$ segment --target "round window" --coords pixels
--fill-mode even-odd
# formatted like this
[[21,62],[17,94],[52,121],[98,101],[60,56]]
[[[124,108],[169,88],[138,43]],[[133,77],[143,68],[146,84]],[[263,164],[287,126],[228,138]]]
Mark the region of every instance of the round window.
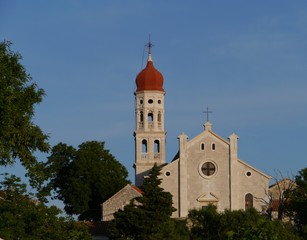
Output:
[[158,104],[161,104],[161,100],[158,100]]
[[153,102],[152,98],[151,100],[150,98],[148,101],[149,104],[152,104]]
[[171,175],[170,171],[166,171],[165,174],[166,176],[170,176]]
[[251,172],[249,170],[247,173],[246,171],[246,176],[250,177],[251,176]]
[[210,176],[214,174],[216,171],[215,165],[211,162],[206,162],[202,165],[201,169],[202,173],[206,176]]

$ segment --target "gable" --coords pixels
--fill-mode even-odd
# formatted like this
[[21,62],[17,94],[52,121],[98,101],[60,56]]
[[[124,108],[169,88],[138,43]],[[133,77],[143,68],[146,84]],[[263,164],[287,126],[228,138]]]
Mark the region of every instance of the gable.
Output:
[[229,144],[229,142],[214,132],[210,130],[208,130],[201,132],[201,133],[189,141],[187,146],[188,148],[196,144],[198,144],[202,142],[204,142],[204,144],[213,143],[215,142],[222,145],[223,146],[228,148]]
[[138,188],[137,187],[130,184],[128,184],[120,190],[107,200],[103,203],[101,204],[102,208],[102,221],[109,221],[113,219],[113,214],[120,209],[122,210],[126,205],[130,203],[131,200],[137,197],[142,196],[142,191]]
[[197,199],[198,202],[209,202],[207,203],[218,202],[219,200],[219,199],[216,195],[211,192],[207,193],[205,193],[199,196]]

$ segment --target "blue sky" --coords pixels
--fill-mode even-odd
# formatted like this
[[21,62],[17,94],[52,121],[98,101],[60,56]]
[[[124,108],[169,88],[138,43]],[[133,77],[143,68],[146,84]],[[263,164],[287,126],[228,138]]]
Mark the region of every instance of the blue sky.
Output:
[[[286,176],[290,176],[307,165],[307,14],[307,1],[300,0],[292,1],[274,0],[268,1],[224,0],[176,1],[172,0],[140,1],[107,1],[55,0],[51,1],[33,0],[0,0],[0,40],[9,40],[13,42],[12,48],[23,56],[23,63],[32,78],[47,94],[42,103],[36,107],[35,121],[50,137],[51,145],[63,142],[76,147],[83,142],[92,140],[105,141],[107,149],[128,169],[130,179],[134,183],[134,171],[132,167],[134,160],[134,101],[135,77],[145,64],[144,46],[148,40],[149,33],[154,46],[152,52],[155,67],[164,75],[165,103],[165,125],[167,132],[167,162],[171,160],[178,148],[177,137],[182,131],[192,138],[202,131],[206,117],[203,113],[207,106],[213,112],[210,116],[214,131],[226,139],[234,131],[239,137],[239,158],[274,177],[279,170]],[[18,175],[23,174],[22,169],[17,165],[0,171],[13,171]]]

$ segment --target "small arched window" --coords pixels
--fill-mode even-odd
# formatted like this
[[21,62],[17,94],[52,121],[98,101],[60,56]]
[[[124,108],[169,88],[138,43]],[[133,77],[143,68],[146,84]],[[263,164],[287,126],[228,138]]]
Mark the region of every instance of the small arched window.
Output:
[[253,208],[253,195],[250,193],[249,193],[245,195],[245,210],[247,210],[251,208]]
[[203,143],[201,143],[201,150],[205,150],[205,144]]
[[142,140],[142,153],[147,153],[147,140],[143,139],[145,140]]
[[141,111],[140,114],[140,121],[143,122],[144,120],[143,111]]
[[161,112],[159,112],[158,115],[158,121],[160,124],[161,120]]
[[160,145],[159,140],[155,140],[154,143],[154,151],[155,153],[159,153],[160,151]]
[[215,143],[212,143],[212,150],[215,150],[216,148]]
[[148,114],[148,121],[149,123],[153,122],[153,113],[151,112],[149,113]]

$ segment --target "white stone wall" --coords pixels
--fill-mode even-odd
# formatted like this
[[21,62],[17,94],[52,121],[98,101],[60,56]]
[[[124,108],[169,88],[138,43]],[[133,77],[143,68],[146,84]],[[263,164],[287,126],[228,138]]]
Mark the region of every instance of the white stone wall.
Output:
[[[204,132],[189,142],[188,146],[187,177],[188,185],[187,189],[188,193],[188,209],[198,208],[209,204],[211,200],[214,200],[214,195],[217,201],[216,203],[219,210],[224,210],[225,208],[229,208],[229,157],[229,149],[226,143],[208,132]],[[205,162],[210,162],[214,164],[215,168],[215,173],[210,176],[205,176],[202,172],[201,167]],[[205,146],[204,150],[201,149],[201,143]],[[212,144],[215,144],[215,150],[212,149]],[[199,201],[201,197],[202,201]]]
[[179,186],[178,182],[179,178],[178,169],[178,165],[179,161],[177,160],[176,160],[167,165],[162,168],[161,173],[161,177],[162,181],[161,186],[164,190],[169,192],[172,194],[173,206],[177,210],[173,213],[172,217],[177,218],[179,217],[179,211],[178,213],[179,207],[179,191],[178,186]]
[[233,202],[233,206],[232,210],[245,209],[245,195],[249,193],[253,195],[254,199],[253,200],[253,206],[259,211],[261,211],[264,204],[260,199],[265,199],[268,190],[268,186],[270,179],[270,177],[264,174],[258,170],[252,167],[246,163],[240,160],[239,159],[235,165],[233,174],[236,175],[234,179],[236,182],[235,188],[233,188],[233,193],[232,193],[234,201]]

